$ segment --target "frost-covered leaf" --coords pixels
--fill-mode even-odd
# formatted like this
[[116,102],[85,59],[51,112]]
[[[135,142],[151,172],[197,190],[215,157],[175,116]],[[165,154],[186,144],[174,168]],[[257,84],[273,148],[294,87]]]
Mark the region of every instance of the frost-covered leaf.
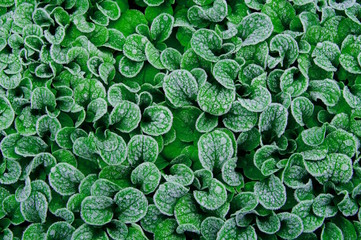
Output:
[[208,186],[208,191],[194,191],[193,194],[195,199],[200,206],[208,210],[215,210],[219,208],[226,202],[227,196],[227,192],[224,185],[219,181],[217,179],[213,179],[211,182],[209,188]]
[[258,86],[252,88],[250,96],[247,98],[241,98],[238,100],[241,104],[243,107],[252,112],[260,112],[264,111],[271,102],[272,101],[270,92],[264,87],[262,86]]
[[88,224],[90,225],[101,226],[106,224],[110,222],[113,217],[113,212],[112,207],[113,201],[111,198],[103,196],[88,196],[82,201],[81,206],[81,211],[80,211],[82,219]]
[[56,222],[51,225],[48,229],[46,235],[46,239],[49,240],[70,240],[75,229],[73,226],[66,222],[65,222],[59,221],[61,222]]
[[143,61],[139,62],[133,61],[125,56],[120,60],[119,65],[119,72],[124,76],[128,78],[131,78],[137,76],[142,69],[144,65],[144,63]]
[[224,116],[222,121],[226,128],[230,129],[231,131],[238,132],[245,132],[250,130],[257,124],[258,118],[257,113],[255,112],[250,111],[242,106],[242,104],[240,101],[237,101],[233,102],[232,106],[229,112]]
[[77,192],[77,188],[84,176],[80,171],[73,166],[67,163],[59,163],[54,167],[52,168],[50,173],[49,176],[49,182],[51,187],[58,193],[65,196],[70,195],[71,195]]
[[145,49],[148,39],[145,37],[141,35],[136,34],[132,34],[126,38],[125,42],[123,46],[123,52],[125,56],[131,60],[138,62],[141,62],[146,60]]
[[125,100],[123,100],[116,105],[112,111],[109,116],[110,124],[115,126],[118,129],[123,132],[128,133],[134,130],[138,126],[141,119],[141,112],[139,106],[132,102]]
[[286,212],[285,212],[277,214],[277,215],[281,222],[281,226],[280,230],[276,234],[283,239],[294,239],[298,237],[303,231],[303,224],[301,218],[294,214]]
[[291,104],[291,111],[292,115],[296,121],[300,126],[304,126],[305,122],[303,121],[307,120],[307,118],[311,117],[314,110],[314,106],[313,104],[308,98],[300,96],[294,99],[293,100]]
[[217,62],[218,58],[219,57],[214,54],[222,48],[222,40],[214,31],[206,29],[200,29],[194,33],[191,40],[191,44],[192,48],[196,54],[205,59],[212,62]]
[[213,75],[219,84],[228,89],[235,89],[234,81],[236,78],[238,74],[239,69],[239,65],[236,61],[227,59],[228,60],[221,60],[217,62],[214,66],[212,71]]
[[219,231],[217,235],[217,240],[226,239],[246,239],[253,240],[257,239],[257,236],[255,230],[252,226],[245,227],[245,228],[237,226],[236,221],[233,217],[225,222],[223,226]]
[[144,135],[136,135],[132,137],[128,143],[128,160],[131,165],[137,165],[138,163],[145,162],[155,162],[157,158],[159,151],[158,143],[157,142],[153,137]]
[[154,203],[161,213],[168,216],[173,216],[174,210],[174,208],[178,200],[185,195],[188,191],[188,189],[183,186],[179,184],[170,182],[166,182],[166,183],[161,184],[155,193],[153,197]]
[[165,51],[164,49],[160,55],[160,60],[163,65],[167,70],[172,71],[173,71],[180,68],[180,65],[182,57],[181,53],[177,50],[173,48],[166,48]]
[[280,208],[285,204],[286,200],[286,189],[279,178],[274,175],[271,175],[271,176],[261,181],[257,182],[256,183],[254,187],[254,192],[258,198],[260,203],[264,208],[272,210],[276,210]]
[[185,231],[190,232],[194,232],[198,234],[200,233],[200,228],[202,221],[203,217],[202,216],[198,211],[199,211],[196,203],[190,194],[187,194],[177,201],[177,204],[175,205],[174,212],[175,217],[179,226],[177,228],[177,233],[182,233]]
[[243,18],[239,26],[238,27],[241,37],[243,41],[241,46],[255,45],[267,39],[272,33],[273,29],[273,25],[270,18],[266,15],[262,13],[253,13]]
[[114,198],[114,202],[118,205],[117,212],[117,218],[121,221],[127,223],[132,223],[137,222],[143,218],[146,215],[148,206],[148,201],[142,192],[132,187],[128,187],[123,189],[116,194]]
[[166,13],[163,13],[159,15],[153,20],[150,30],[150,35],[152,39],[158,42],[162,42],[169,38],[170,34],[171,34],[174,22],[174,17]]
[[331,222],[327,222],[322,229],[321,235],[321,239],[323,240],[340,239],[344,239],[343,233],[342,232],[340,228],[335,224]]
[[260,132],[271,131],[276,134],[277,137],[280,137],[284,132],[286,128],[287,124],[288,116],[288,112],[286,108],[282,105],[277,103],[272,103],[262,112],[259,119],[259,124],[258,122]]
[[142,186],[141,187],[141,189],[144,194],[148,194],[154,192],[158,186],[160,182],[161,178],[161,174],[157,167],[154,163],[150,162],[145,162],[140,164],[132,171],[131,176],[131,180],[133,184]]
[[204,238],[207,239],[212,240],[210,239],[215,239],[217,238],[217,234],[222,227],[224,223],[224,220],[214,217],[208,217],[202,221],[201,226],[201,233]]
[[324,218],[318,216],[314,214],[312,210],[313,202],[312,200],[307,200],[299,203],[295,206],[292,209],[292,213],[295,214],[300,217],[303,223],[303,232],[309,233],[314,231],[319,228],[323,225]]
[[170,130],[173,123],[173,115],[171,111],[166,107],[162,106],[150,106],[145,109],[143,114],[144,120],[140,124],[141,129],[143,132],[152,136],[157,136],[162,135],[166,133]]
[[279,34],[272,38],[272,39],[270,43],[270,51],[278,52],[279,56],[280,57],[277,57],[275,61],[281,63],[281,66],[285,66],[287,67],[294,63],[297,58],[299,54],[299,48],[297,43],[295,39],[291,36],[287,34]]
[[230,186],[234,186],[236,187],[241,185],[245,182],[244,181],[242,174],[236,171],[237,163],[237,158],[231,158],[224,163],[222,167],[222,178],[224,182]]
[[318,66],[326,71],[333,71],[333,72],[337,71],[337,67],[339,63],[340,50],[338,46],[334,43],[327,41],[319,43],[318,43],[312,53],[312,57],[314,58],[314,63]]
[[200,87],[199,92],[197,97],[197,101],[200,107],[204,112],[217,116],[221,116],[229,111],[235,98],[235,90],[227,89],[218,84],[206,82],[203,86]]
[[8,99],[4,97],[1,96],[0,99],[0,130],[3,130],[9,128],[12,124],[14,120],[15,114],[13,109]]
[[231,158],[233,156],[234,150],[232,147],[232,145],[230,137],[222,131],[216,130],[209,133],[203,134],[200,138],[198,142],[198,146],[199,152],[198,150],[199,159],[203,167],[211,171],[216,170],[220,170],[224,162]]
[[163,83],[163,87],[165,95],[170,102],[176,107],[181,107],[191,105],[196,98],[198,91],[198,85],[196,80],[190,72],[186,70],[174,70],[170,75],[166,77]]
[[327,106],[335,106],[339,100],[341,93],[340,89],[335,80],[326,79],[324,80],[314,80],[309,82],[309,92],[311,97],[316,100],[319,99]]

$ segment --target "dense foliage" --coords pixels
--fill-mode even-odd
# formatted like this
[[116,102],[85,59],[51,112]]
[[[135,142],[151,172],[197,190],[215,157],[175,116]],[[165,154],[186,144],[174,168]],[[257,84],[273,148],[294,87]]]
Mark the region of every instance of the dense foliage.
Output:
[[295,239],[352,240],[361,239],[361,171],[359,145],[361,134],[361,2],[356,0],[184,0],[0,0],[0,239],[46,240],[105,240],[180,239],[226,240],[243,239],[252,240]]

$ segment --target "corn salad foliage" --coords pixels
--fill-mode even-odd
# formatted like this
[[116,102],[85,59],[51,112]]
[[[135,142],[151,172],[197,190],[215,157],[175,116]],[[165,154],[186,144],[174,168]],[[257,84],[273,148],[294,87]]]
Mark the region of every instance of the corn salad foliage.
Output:
[[361,170],[359,148],[361,133],[361,2],[357,0],[91,0],[0,0],[0,239],[9,240],[140,240],[144,239],[167,240],[197,239],[208,240],[230,240],[241,239],[256,240],[295,239],[352,240],[361,239]]

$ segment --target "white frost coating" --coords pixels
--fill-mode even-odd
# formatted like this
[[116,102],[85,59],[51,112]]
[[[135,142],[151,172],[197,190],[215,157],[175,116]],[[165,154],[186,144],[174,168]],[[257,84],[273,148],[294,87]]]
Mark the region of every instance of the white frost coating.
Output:
[[257,182],[254,187],[254,192],[258,198],[261,205],[267,209],[271,210],[275,210],[279,209],[285,204],[286,200],[286,189],[278,177],[271,175],[270,177],[264,180]]
[[141,130],[145,133],[152,136],[157,136],[162,135],[166,133],[171,129],[173,122],[173,115],[172,113],[167,107],[158,105],[152,105],[154,106],[147,107],[144,111],[143,116],[147,117],[150,119],[147,121],[142,121],[140,125],[141,126]]
[[174,208],[178,200],[179,199],[185,195],[188,191],[188,189],[179,184],[170,182],[166,182],[166,183],[161,184],[158,189],[155,193],[153,197],[154,202],[159,211],[165,215],[169,216],[173,216],[174,210]]
[[232,146],[232,142],[229,136],[225,133],[218,130],[216,130],[210,133],[207,133],[201,136],[198,142],[198,153],[199,159],[203,167],[208,170],[212,171],[216,169],[220,170],[224,162],[232,157],[234,153],[234,150]]
[[159,150],[158,144],[154,138],[149,136],[143,135],[136,135],[132,137],[128,143],[128,160],[130,164],[135,166],[142,162],[155,162],[158,156]]
[[163,87],[166,96],[169,101],[176,107],[181,107],[185,106],[192,105],[192,101],[195,100],[198,92],[198,85],[196,80],[190,72],[186,70],[174,70],[170,75],[166,77],[163,83]]
[[288,119],[288,112],[286,108],[282,105],[278,103],[273,103],[269,105],[265,111],[261,113],[259,121],[259,131],[262,132],[271,130],[275,132],[278,137],[280,137],[284,132],[286,128]]
[[148,201],[145,196],[142,192],[132,187],[127,187],[129,188],[125,188],[118,192],[114,198],[115,203],[118,205],[119,214],[117,218],[125,223],[133,223],[137,222],[143,218],[146,214],[148,206]]
[[217,84],[213,84],[206,82],[200,89],[197,97],[197,101],[201,109],[206,112],[213,115],[217,116],[221,116],[229,111],[235,98],[235,90],[227,89]]
[[243,40],[242,46],[253,45],[255,45],[265,40],[269,37],[270,37],[273,31],[273,27],[271,19],[266,14],[260,13],[253,13],[243,18],[238,28],[239,31]]

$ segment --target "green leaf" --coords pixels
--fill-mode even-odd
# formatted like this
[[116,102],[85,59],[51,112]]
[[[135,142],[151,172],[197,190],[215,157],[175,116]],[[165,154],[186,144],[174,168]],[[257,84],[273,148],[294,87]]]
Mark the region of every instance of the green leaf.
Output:
[[309,82],[309,92],[311,97],[315,100],[319,99],[327,106],[335,106],[338,102],[341,94],[340,89],[335,80],[326,79],[324,80],[314,80]]
[[284,212],[277,214],[277,215],[281,222],[281,227],[279,231],[277,233],[278,236],[284,239],[294,239],[298,237],[303,231],[303,226],[301,218],[294,214],[286,212]]
[[272,210],[276,210],[281,208],[286,202],[286,189],[279,178],[274,175],[271,175],[271,176],[261,181],[255,183],[254,188],[254,192],[258,198],[260,203],[264,208]]
[[119,65],[119,72],[124,76],[128,78],[132,78],[138,75],[139,73],[142,69],[144,65],[144,63],[143,61],[139,62],[133,61],[125,56],[120,60]]
[[201,226],[201,232],[202,236],[206,239],[215,239],[217,238],[217,234],[222,227],[224,223],[224,222],[222,219],[214,217],[208,217],[202,221]]
[[184,240],[187,238],[182,234],[177,234],[176,231],[177,227],[177,223],[175,219],[169,219],[171,218],[167,219],[158,224],[154,232],[154,239],[160,239],[179,240]]
[[257,236],[255,230],[252,226],[244,227],[246,228],[241,228],[237,226],[235,218],[231,218],[225,222],[223,226],[219,231],[217,235],[217,240],[226,239],[246,239],[253,240],[257,239]]
[[75,228],[68,223],[64,222],[54,222],[48,229],[46,235],[46,239],[49,240],[58,240],[71,239],[72,235],[75,230]]
[[324,240],[332,240],[330,239],[337,240],[335,239],[339,240],[344,239],[344,237],[342,231],[333,223],[329,222],[327,223],[326,223],[322,229],[321,235],[321,239]]
[[49,182],[51,187],[58,193],[64,196],[72,195],[73,194],[77,192],[77,189],[79,184],[84,177],[84,175],[77,169],[73,166],[68,164],[69,163],[59,163],[54,167],[52,168],[50,173],[49,176]]
[[299,53],[299,48],[297,43],[295,39],[291,36],[287,34],[279,34],[272,38],[272,39],[270,43],[270,51],[277,52],[278,52],[279,56],[280,57],[276,57],[276,62],[280,62],[282,67],[283,66],[287,67],[289,66],[295,62],[298,57]]
[[21,168],[20,164],[16,161],[11,159],[7,159],[6,162],[6,172],[2,172],[0,175],[0,183],[5,185],[9,185],[13,184],[17,182],[21,174]]
[[202,221],[203,218],[198,209],[196,203],[190,194],[188,194],[179,199],[174,209],[174,214],[178,224],[177,230],[176,230],[179,234],[184,232],[185,231],[190,232],[194,232],[198,234],[200,233],[200,228]]
[[163,13],[159,15],[153,20],[150,30],[150,35],[153,41],[162,42],[169,38],[169,37],[172,32],[173,25],[174,23],[174,17],[166,13]]
[[125,223],[132,223],[137,222],[143,218],[146,215],[148,206],[148,201],[142,192],[132,187],[128,187],[123,189],[116,194],[114,198],[115,203],[118,205],[117,212],[118,216],[116,217],[121,221]]
[[293,100],[291,104],[291,111],[292,115],[296,121],[300,126],[304,126],[305,125],[304,121],[311,117],[313,113],[314,109],[314,105],[313,104],[308,98],[300,96],[294,99]]
[[337,71],[337,67],[339,63],[339,58],[341,53],[339,47],[334,43],[327,41],[319,43],[318,43],[312,53],[312,57],[314,58],[314,63],[318,66],[326,71],[333,71],[333,72]]
[[151,42],[149,42],[146,44],[145,53],[148,61],[154,68],[159,69],[164,69],[164,67],[161,61],[160,56],[161,53],[160,52]]
[[219,58],[214,54],[222,48],[222,39],[217,35],[215,31],[210,30],[206,29],[200,29],[194,33],[191,40],[191,44],[192,48],[197,55],[208,61],[215,62],[217,62]]
[[145,133],[152,136],[157,136],[162,135],[166,133],[171,129],[173,122],[173,115],[171,111],[166,107],[158,105],[154,105],[154,106],[147,107],[144,111],[143,116],[144,120],[140,123],[141,130]]
[[100,135],[96,136],[94,140],[94,142],[95,146],[96,144],[97,152],[100,156],[104,162],[105,162],[109,165],[119,165],[126,160],[127,154],[127,149],[126,144],[123,138],[120,136],[107,130],[106,130],[104,135]]
[[197,131],[201,132],[202,133],[206,133],[211,131],[218,126],[218,117],[202,112],[197,119],[195,126]]
[[176,70],[180,68],[180,64],[182,59],[182,57],[181,53],[177,50],[173,48],[167,48],[161,52],[160,56],[160,60],[162,64],[167,70],[172,71]]
[[141,187],[141,189],[144,194],[148,194],[154,192],[157,188],[160,182],[161,178],[161,172],[160,172],[155,164],[151,162],[145,162],[141,164],[140,164],[132,171],[131,176],[131,180],[133,184],[142,186]]
[[97,121],[104,116],[107,112],[107,103],[103,98],[99,98],[90,102],[88,105],[86,114],[87,114],[86,120],[90,122],[95,122]]
[[178,200],[185,195],[188,191],[188,189],[183,186],[179,184],[170,182],[166,182],[166,183],[161,184],[155,193],[153,197],[154,203],[161,213],[168,216],[173,216],[174,210],[174,208]]
[[209,188],[208,186],[208,191],[193,191],[193,195],[198,204],[202,207],[208,210],[216,210],[218,209],[226,202],[227,198],[227,192],[225,186],[219,181],[217,179],[213,179],[211,182]]
[[141,35],[136,34],[132,34],[126,38],[125,42],[123,46],[123,52],[125,56],[131,60],[138,62],[141,62],[146,60],[145,49],[148,39],[145,37]]
[[217,84],[207,82],[202,86],[200,87],[197,98],[197,101],[201,109],[205,112],[216,116],[220,116],[226,114],[230,109],[235,98],[235,91],[233,90],[227,89]]
[[141,225],[144,230],[149,232],[154,233],[155,229],[156,229],[157,225],[166,219],[166,216],[162,214],[154,204],[150,204],[148,207],[148,210],[146,215],[141,221]]
[[292,97],[296,97],[300,95],[306,91],[308,87],[309,83],[307,78],[295,67],[292,67],[284,71],[280,78],[280,88],[283,92],[291,94]]
[[0,131],[9,128],[12,124],[14,120],[15,116],[15,115],[14,111],[8,99],[4,97],[1,96],[0,99]]
[[256,220],[257,226],[259,230],[267,234],[274,234],[280,230],[281,224],[280,220],[277,216],[276,214],[270,214],[270,215],[262,217],[262,216],[257,217]]
[[303,223],[303,232],[308,233],[314,232],[315,230],[319,228],[323,225],[324,217],[320,217],[316,215],[312,212],[313,201],[311,200],[307,200],[299,203],[295,206],[292,209],[292,213],[295,214],[300,217]]
[[103,196],[89,196],[85,198],[84,199],[81,204],[81,217],[84,221],[86,223],[90,225],[98,226],[102,226],[110,222],[113,217],[113,212],[112,207],[113,201],[111,198]]
[[132,131],[137,128],[140,122],[141,118],[141,114],[139,106],[132,102],[125,100],[123,100],[116,105],[112,111],[109,116],[110,124],[122,132],[127,133],[128,133]]
[[288,117],[288,112],[286,108],[282,105],[277,103],[271,103],[260,115],[259,122],[258,124],[260,132],[271,131],[276,134],[277,137],[281,137],[286,129]]
[[323,143],[325,138],[326,130],[326,126],[324,125],[321,127],[313,127],[302,131],[301,134],[301,135],[303,142],[309,146],[315,147]]
[[234,150],[232,147],[231,138],[225,133],[222,131],[216,130],[212,132],[204,134],[201,136],[198,142],[198,150],[199,148],[198,155],[199,159],[203,167],[204,168],[211,171],[216,170],[220,170],[224,162],[231,158],[233,156]]
[[222,178],[224,182],[230,186],[232,186],[236,187],[241,185],[244,184],[244,180],[242,174],[236,171],[237,163],[237,158],[231,158],[224,163],[222,167]]
[[273,30],[273,26],[270,18],[266,15],[262,13],[253,13],[243,18],[239,26],[238,27],[241,37],[243,41],[241,46],[255,45],[266,40],[271,35]]
[[48,146],[41,138],[33,136],[24,136],[16,142],[15,149],[15,153],[24,157],[29,157],[37,155],[39,153],[44,152],[47,148]]
[[121,11],[117,3],[109,0],[107,0],[98,4],[98,3],[96,4],[98,8],[101,12],[112,20],[116,20],[120,17]]
[[35,192],[32,192],[30,196],[24,201],[20,203],[21,212],[25,219],[26,220],[30,222],[44,223],[46,220],[48,208],[48,203],[46,197],[40,192]]
[[126,224],[120,221],[116,220],[112,220],[109,224],[109,225],[106,230],[109,236],[113,239],[125,239],[128,234],[128,229]]
[[196,80],[190,72],[186,70],[175,70],[170,74],[166,77],[163,83],[163,87],[165,94],[167,98],[175,107],[179,107],[191,105],[196,98],[198,91],[198,85]]
[[254,112],[262,112],[270,105],[272,101],[270,92],[264,87],[262,86],[251,87],[251,93],[248,98],[239,98],[238,102],[239,101],[243,107],[249,111]]
[[239,69],[239,65],[236,61],[228,59],[224,60],[219,61],[214,65],[212,73],[218,83],[222,85],[224,87],[228,89],[234,90],[235,88],[234,81],[236,78],[238,74]]
[[258,118],[258,117],[256,112],[252,112],[242,106],[242,102],[237,101],[233,103],[231,108],[229,112],[224,116],[222,121],[225,127],[229,129],[234,132],[245,132],[250,130],[257,124]]
[[313,213],[317,216],[327,218],[332,217],[336,215],[338,210],[336,206],[332,206],[332,203],[334,196],[330,194],[319,194],[313,201],[312,207]]
[[163,176],[166,180],[168,182],[172,182],[177,183],[184,186],[188,186],[188,185],[192,184],[192,183],[194,179],[194,174],[192,170],[190,168],[183,164],[174,164],[169,170],[170,175],[168,175],[164,174]]
[[36,223],[28,226],[23,233],[22,239],[25,240],[41,240],[45,239],[46,235],[45,227],[41,224],[40,223]]

